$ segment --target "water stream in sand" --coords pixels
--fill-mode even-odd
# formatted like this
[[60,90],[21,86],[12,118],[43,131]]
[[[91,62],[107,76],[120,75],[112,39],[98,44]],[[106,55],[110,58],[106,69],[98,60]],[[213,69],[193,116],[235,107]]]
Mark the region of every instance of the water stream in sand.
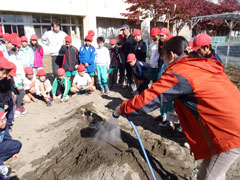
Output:
[[114,144],[120,141],[121,141],[121,136],[120,132],[119,119],[111,117],[109,118],[101,124],[99,124],[98,129],[98,130],[95,136],[96,140],[99,139],[103,140],[111,144]]

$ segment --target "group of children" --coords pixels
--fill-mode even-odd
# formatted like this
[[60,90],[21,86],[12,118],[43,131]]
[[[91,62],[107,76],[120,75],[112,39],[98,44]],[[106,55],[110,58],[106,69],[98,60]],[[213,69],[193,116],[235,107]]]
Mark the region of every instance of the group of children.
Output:
[[[24,116],[28,111],[23,107],[23,103],[28,103],[32,101],[37,102],[38,100],[35,95],[42,96],[48,106],[50,106],[52,100],[56,100],[65,101],[69,99],[69,91],[73,94],[78,93],[85,93],[89,94],[95,90],[97,85],[100,88],[101,94],[109,94],[109,87],[112,88],[117,84],[119,65],[124,61],[130,65],[133,75],[137,90],[134,94],[138,94],[148,87],[150,81],[154,82],[161,77],[162,72],[167,68],[163,61],[163,57],[161,50],[164,43],[171,38],[170,31],[166,28],[160,29],[156,27],[151,30],[150,35],[152,39],[150,46],[150,63],[145,62],[148,52],[148,45],[142,39],[142,31],[136,28],[132,34],[136,42],[136,50],[123,59],[121,49],[123,45],[124,36],[121,34],[118,35],[118,42],[114,39],[110,39],[110,50],[104,46],[105,40],[103,37],[98,37],[97,40],[98,47],[93,47],[92,43],[94,35],[94,31],[90,30],[88,34],[85,38],[85,44],[79,48],[79,52],[72,44],[72,40],[71,36],[65,36],[65,43],[61,48],[59,53],[64,55],[62,66],[58,71],[58,75],[53,82],[53,87],[47,78],[46,73],[43,69],[43,49],[38,43],[38,36],[32,35],[30,39],[30,44],[29,46],[27,37],[23,36],[20,39],[16,33],[8,34],[4,34],[1,39],[1,49],[4,55],[8,60],[16,65],[16,77],[14,77],[13,99],[16,103],[15,112],[15,116]],[[210,37],[206,34],[200,34],[191,42],[194,49],[198,47],[197,52],[203,56],[208,58],[212,58],[221,61],[211,46],[211,42]],[[169,105],[170,112],[173,105]],[[95,77],[97,77],[97,83],[95,83]],[[162,109],[168,109],[167,105]],[[164,111],[161,114],[167,115]]]
[[[47,106],[51,106],[51,101],[58,101],[63,102],[69,100],[69,94],[84,94],[89,95],[99,87],[102,94],[108,94],[110,89],[115,87],[117,83],[119,67],[121,64],[126,63],[131,67],[137,89],[136,94],[140,93],[144,90],[148,88],[150,81],[155,82],[160,78],[166,67],[163,61],[164,54],[162,54],[161,49],[164,43],[171,38],[170,31],[166,28],[159,29],[155,27],[151,30],[150,34],[152,39],[150,46],[150,63],[146,62],[146,58],[148,54],[148,46],[146,42],[142,40],[142,31],[136,28],[132,34],[136,42],[135,46],[137,50],[124,57],[124,53],[122,48],[125,38],[123,34],[118,34],[118,43],[115,38],[110,40],[110,47],[109,49],[104,46],[106,40],[102,37],[97,37],[98,48],[92,45],[94,33],[91,29],[84,40],[84,45],[80,47],[79,52],[72,44],[72,39],[69,35],[65,37],[65,42],[58,53],[64,54],[62,65],[57,72],[57,76],[52,83],[47,79],[47,75],[43,68],[43,56],[44,54],[42,46],[38,44],[38,38],[35,34],[30,37],[30,43],[28,46],[28,40],[26,36],[19,37],[16,33],[8,34],[0,34],[0,115],[0,175],[8,175],[10,170],[1,163],[19,152],[22,144],[18,141],[12,140],[7,131],[11,128],[14,117],[23,116],[29,112],[23,107],[23,103],[38,102],[40,96],[46,102]],[[195,51],[203,57],[215,59],[221,61],[219,57],[212,48],[210,37],[206,34],[198,34],[193,41],[189,43]],[[165,105],[161,111],[162,116],[168,111],[171,111],[174,103],[170,102],[170,105]],[[8,147],[4,143],[9,144],[13,143],[14,150],[7,152],[1,146]],[[15,113],[12,112],[15,108]]]

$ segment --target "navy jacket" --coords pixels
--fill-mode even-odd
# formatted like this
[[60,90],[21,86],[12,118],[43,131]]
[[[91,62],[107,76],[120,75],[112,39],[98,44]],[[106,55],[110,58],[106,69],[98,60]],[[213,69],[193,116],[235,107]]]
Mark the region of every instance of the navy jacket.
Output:
[[137,60],[145,62],[146,60],[148,48],[147,43],[143,40],[138,41],[140,42],[136,42],[136,44],[134,46],[134,53],[136,56],[136,58]]
[[137,59],[135,66],[132,67],[133,75],[139,79],[140,80],[149,80],[149,76],[150,66],[148,63],[139,61]]
[[136,43],[135,39],[133,37],[131,33],[127,38],[125,36],[123,40],[123,46],[122,46],[124,53],[126,59],[128,55],[128,54],[133,53],[134,53],[134,47]]
[[7,80],[5,77],[4,79],[0,81],[0,107],[2,107],[3,109],[4,105],[8,105],[8,101],[9,102],[11,97],[9,95],[9,91],[10,91],[12,86],[11,85],[11,80]]
[[8,140],[12,140],[12,138],[9,133],[8,128],[4,128],[6,129],[0,129],[0,146],[2,142]]
[[208,57],[207,55],[206,58],[214,59],[222,63],[222,61],[220,57],[218,55],[213,49],[210,55],[209,53]]

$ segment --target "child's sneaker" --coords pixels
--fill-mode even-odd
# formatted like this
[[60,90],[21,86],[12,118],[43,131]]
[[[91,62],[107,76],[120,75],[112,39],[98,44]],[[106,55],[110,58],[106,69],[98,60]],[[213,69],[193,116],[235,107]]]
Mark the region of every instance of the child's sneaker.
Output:
[[51,103],[52,102],[48,100],[47,103],[46,101],[47,107],[48,107],[52,105]]
[[110,90],[109,92],[109,88],[105,88],[105,94],[109,94]]
[[102,95],[106,94],[104,92],[104,88],[101,88],[101,95]]
[[61,99],[62,94],[59,95],[55,97],[58,99]]
[[159,126],[164,127],[174,127],[174,123],[171,121],[166,121],[168,120],[164,121],[160,123],[159,122]]
[[8,167],[4,165],[0,165],[0,175],[4,176],[5,177],[9,176],[11,172],[11,168]]
[[21,109],[17,110],[16,108],[14,118],[20,117],[25,115],[26,114],[22,113]]
[[71,97],[74,97],[80,94],[78,93],[73,94]]
[[122,88],[124,88],[124,85],[121,83],[118,85]]
[[86,92],[85,95],[87,96],[91,96],[93,94]]
[[24,115],[28,113],[28,111],[22,106],[20,110],[22,113]]

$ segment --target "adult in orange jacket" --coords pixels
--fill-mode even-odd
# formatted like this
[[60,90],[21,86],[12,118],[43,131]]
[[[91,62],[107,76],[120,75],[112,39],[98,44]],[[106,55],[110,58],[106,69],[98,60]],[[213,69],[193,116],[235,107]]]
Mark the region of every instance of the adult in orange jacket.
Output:
[[176,36],[165,43],[163,47],[163,58],[165,63],[168,67],[160,79],[153,83],[152,87],[135,96],[134,99],[126,100],[115,110],[115,114],[139,114],[151,112],[169,101],[174,100],[177,113],[183,130],[196,160],[203,159],[197,179],[212,180],[225,179],[225,175],[230,166],[240,155],[240,125],[239,121],[240,115],[240,95],[239,91],[232,83],[224,72],[222,63],[211,59],[203,58],[199,57],[197,53],[189,49],[187,40],[180,36]]

